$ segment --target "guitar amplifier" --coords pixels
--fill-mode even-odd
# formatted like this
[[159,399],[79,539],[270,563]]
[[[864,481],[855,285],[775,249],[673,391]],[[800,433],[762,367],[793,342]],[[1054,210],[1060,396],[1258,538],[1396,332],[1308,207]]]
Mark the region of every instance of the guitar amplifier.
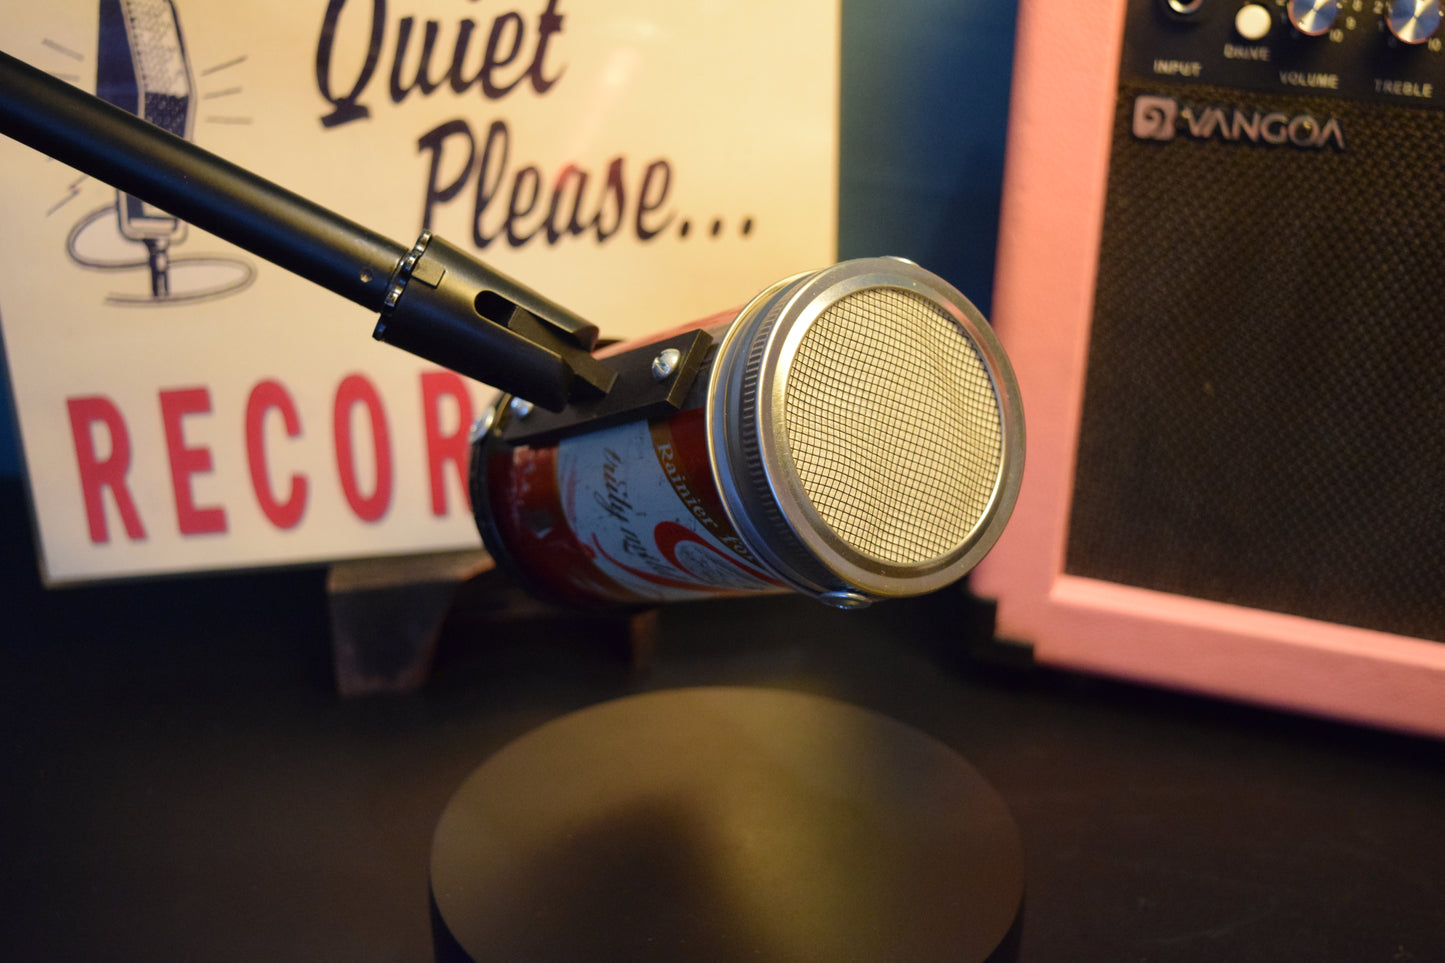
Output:
[[974,592],[998,601],[998,636],[1029,643],[1040,662],[1422,733],[1445,736],[1445,53],[1439,0],[1111,0],[1062,8],[1046,0],[1021,0],[993,321],[1018,371],[1031,437],[1022,491],[1010,528],[971,579]]

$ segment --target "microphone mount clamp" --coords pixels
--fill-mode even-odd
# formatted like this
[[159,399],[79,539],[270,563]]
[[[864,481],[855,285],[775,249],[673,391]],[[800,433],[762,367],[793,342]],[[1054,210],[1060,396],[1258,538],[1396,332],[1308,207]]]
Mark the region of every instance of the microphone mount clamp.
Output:
[[[613,376],[614,388],[610,392],[580,399],[559,412],[514,408],[504,396],[496,410],[505,413],[492,427],[508,445],[549,445],[567,436],[592,431],[628,421],[666,417],[705,399],[706,380],[698,375],[713,356],[717,330],[695,329],[597,359],[596,363]],[[670,362],[664,369],[656,363],[666,355]]]

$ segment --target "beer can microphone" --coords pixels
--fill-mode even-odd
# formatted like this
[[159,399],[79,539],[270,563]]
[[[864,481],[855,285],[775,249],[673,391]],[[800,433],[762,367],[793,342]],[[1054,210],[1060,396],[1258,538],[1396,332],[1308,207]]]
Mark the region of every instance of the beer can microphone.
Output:
[[651,360],[651,376],[660,381],[696,374],[684,396],[663,413],[561,432],[527,423],[550,415],[504,395],[472,442],[471,504],[484,542],[499,564],[541,595],[582,607],[623,606],[794,590],[841,609],[937,590],[964,576],[996,542],[1014,506],[1023,469],[1024,425],[1017,383],[1004,351],[978,309],[946,281],[902,258],[852,260],[776,283],[739,310],[684,326],[683,334],[621,349]]

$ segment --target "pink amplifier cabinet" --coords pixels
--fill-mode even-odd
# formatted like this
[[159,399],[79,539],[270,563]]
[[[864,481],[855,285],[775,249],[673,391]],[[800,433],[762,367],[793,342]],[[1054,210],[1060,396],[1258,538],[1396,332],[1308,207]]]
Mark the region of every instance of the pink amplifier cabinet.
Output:
[[1030,437],[1022,492],[1010,527],[971,580],[975,593],[998,601],[997,634],[1032,645],[1038,662],[1431,735],[1445,735],[1445,64],[1439,3],[1339,0],[1103,0],[1062,9],[1052,0],[1021,0],[994,317],[1021,384]]

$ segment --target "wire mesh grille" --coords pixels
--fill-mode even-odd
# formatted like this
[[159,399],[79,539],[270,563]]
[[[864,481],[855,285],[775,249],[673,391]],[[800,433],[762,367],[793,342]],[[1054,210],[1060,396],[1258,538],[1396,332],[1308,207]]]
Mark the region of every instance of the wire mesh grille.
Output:
[[986,511],[997,487],[1003,455],[1000,406],[994,385],[971,339],[948,314],[926,299],[898,288],[871,288],[843,297],[814,321],[800,343],[790,369],[784,404],[786,440],[805,494],[825,523],[851,548],[891,564],[915,565],[949,554],[964,544]]

